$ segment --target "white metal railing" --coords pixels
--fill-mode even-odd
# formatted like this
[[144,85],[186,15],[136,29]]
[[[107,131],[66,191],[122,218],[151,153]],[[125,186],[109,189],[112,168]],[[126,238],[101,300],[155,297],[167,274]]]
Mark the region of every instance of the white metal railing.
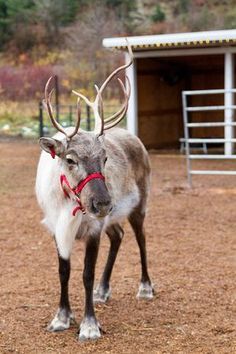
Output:
[[[233,94],[236,93],[236,89],[226,89],[228,90],[220,89],[216,89],[212,90],[204,90],[182,91],[183,115],[184,125],[184,129],[185,139],[184,137],[187,164],[187,168],[188,180],[190,187],[192,184],[192,175],[236,175],[236,171],[226,170],[198,170],[192,169],[191,162],[193,160],[219,160],[236,159],[236,154],[210,154],[207,148],[207,153],[203,154],[191,154],[191,147],[194,147],[194,144],[229,143],[236,143],[236,138],[229,138],[224,136],[223,138],[190,138],[189,130],[194,128],[205,127],[232,127],[232,128],[236,126],[236,122],[231,121],[223,122],[189,122],[189,112],[196,112],[217,111],[221,110],[223,111],[232,110],[232,112],[236,109],[236,105],[232,105],[198,106],[188,106],[187,98],[188,96],[199,95],[225,94],[229,93]],[[233,113],[232,116],[233,119]]]

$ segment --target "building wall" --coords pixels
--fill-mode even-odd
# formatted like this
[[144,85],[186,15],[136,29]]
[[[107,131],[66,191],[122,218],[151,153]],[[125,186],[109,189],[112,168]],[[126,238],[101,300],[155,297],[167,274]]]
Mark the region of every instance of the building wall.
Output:
[[[224,59],[223,55],[210,55],[208,56],[199,56],[168,58],[141,58],[137,60],[138,111],[138,134],[147,148],[179,148],[179,139],[184,136],[183,127],[182,104],[182,98],[181,94],[182,90],[224,88]],[[223,95],[218,96],[196,96],[188,102],[192,105],[218,105],[223,104]],[[219,121],[224,119],[224,113],[222,112],[207,113],[205,112],[192,113],[191,118],[192,121]],[[205,137],[222,136],[222,132],[221,128],[199,128],[193,131],[193,137]]]

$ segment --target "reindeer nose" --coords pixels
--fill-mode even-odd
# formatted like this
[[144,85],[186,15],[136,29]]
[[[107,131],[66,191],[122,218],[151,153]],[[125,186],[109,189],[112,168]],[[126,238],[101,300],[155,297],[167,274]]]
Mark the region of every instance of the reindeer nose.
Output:
[[92,212],[98,216],[103,217],[109,214],[109,213],[112,209],[111,200],[110,198],[106,198],[108,199],[100,200],[92,199],[91,204],[91,208]]

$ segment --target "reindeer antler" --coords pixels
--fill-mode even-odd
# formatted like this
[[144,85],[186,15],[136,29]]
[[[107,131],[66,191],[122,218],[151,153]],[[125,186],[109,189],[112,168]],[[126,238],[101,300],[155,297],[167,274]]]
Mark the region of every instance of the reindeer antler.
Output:
[[77,105],[77,120],[75,128],[73,132],[69,134],[65,131],[65,130],[56,120],[53,115],[53,111],[51,103],[51,97],[53,92],[53,88],[50,92],[49,89],[50,84],[55,77],[51,76],[48,80],[45,87],[45,99],[44,101],[47,108],[47,111],[51,121],[54,127],[59,131],[65,135],[68,140],[72,138],[75,134],[76,135],[79,129],[80,125],[81,112],[80,103],[79,105],[80,98],[78,98]]
[[128,87],[127,93],[122,81],[119,78],[118,81],[124,94],[125,100],[124,104],[118,112],[109,117],[104,120],[103,115],[103,105],[102,94],[104,90],[112,79],[116,75],[121,71],[129,67],[133,62],[133,54],[132,49],[127,39],[126,38],[127,43],[128,51],[130,59],[127,63],[119,67],[113,71],[103,83],[99,89],[96,85],[97,94],[93,103],[85,97],[85,96],[78,92],[73,90],[72,92],[84,100],[86,104],[92,108],[94,112],[95,122],[95,126],[94,130],[98,135],[102,135],[104,130],[110,129],[116,125],[122,120],[126,113],[128,108],[128,103],[130,95],[130,82],[127,76],[126,76]]
[[130,66],[133,62],[133,54],[132,49],[127,39],[126,38],[127,43],[128,51],[130,59],[129,62],[119,67],[112,72],[104,82],[100,88],[100,93],[102,94],[107,85],[115,75],[117,75],[120,71],[124,70]]
[[124,94],[125,100],[124,104],[123,105],[120,110],[111,116],[106,118],[104,121],[104,130],[110,129],[111,128],[116,125],[122,120],[126,113],[127,112],[129,99],[130,98],[131,88],[130,81],[127,75],[125,75],[126,81],[128,85],[128,88],[126,92],[123,82],[118,78],[118,81]]
[[118,77],[118,82],[124,95],[125,100],[124,103],[118,112],[117,112],[111,116],[104,119],[103,110],[103,105],[102,94],[104,90],[115,75],[129,67],[133,61],[133,55],[131,47],[126,38],[129,56],[129,62],[119,67],[113,71],[103,83],[99,89],[95,84],[95,87],[97,94],[94,102],[91,101],[82,94],[78,92],[73,90],[72,92],[76,94],[79,98],[77,104],[77,120],[76,125],[73,132],[69,134],[64,129],[56,120],[53,115],[53,111],[51,103],[51,98],[53,90],[49,91],[49,87],[54,77],[50,77],[46,84],[45,89],[45,104],[51,121],[54,127],[59,131],[65,135],[68,140],[72,138],[78,132],[80,125],[81,111],[79,102],[82,98],[87,105],[93,109],[95,121],[95,126],[94,130],[97,135],[102,135],[104,130],[110,129],[116,125],[122,120],[126,113],[128,108],[128,103],[130,96],[131,88],[129,79],[126,75],[127,87],[127,91],[122,81]]

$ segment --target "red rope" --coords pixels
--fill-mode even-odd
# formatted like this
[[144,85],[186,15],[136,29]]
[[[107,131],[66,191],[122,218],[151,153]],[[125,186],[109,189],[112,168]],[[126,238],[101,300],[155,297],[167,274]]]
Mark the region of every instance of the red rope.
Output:
[[80,182],[76,188],[71,188],[71,187],[65,175],[61,175],[60,178],[60,180],[61,186],[65,196],[69,198],[71,197],[64,187],[64,183],[69,190],[69,191],[75,195],[76,199],[76,200],[79,205],[74,208],[72,212],[72,215],[75,216],[77,212],[77,211],[81,210],[84,215],[86,213],[84,208],[78,195],[79,194],[80,194],[82,190],[88,182],[92,180],[93,179],[100,179],[105,180],[105,178],[101,173],[97,172],[89,175],[83,180]]
[[93,179],[100,179],[105,180],[105,177],[100,173],[93,173],[89,175],[83,180],[82,180],[74,190],[74,193],[77,194],[81,193],[82,189],[84,188],[87,183]]

